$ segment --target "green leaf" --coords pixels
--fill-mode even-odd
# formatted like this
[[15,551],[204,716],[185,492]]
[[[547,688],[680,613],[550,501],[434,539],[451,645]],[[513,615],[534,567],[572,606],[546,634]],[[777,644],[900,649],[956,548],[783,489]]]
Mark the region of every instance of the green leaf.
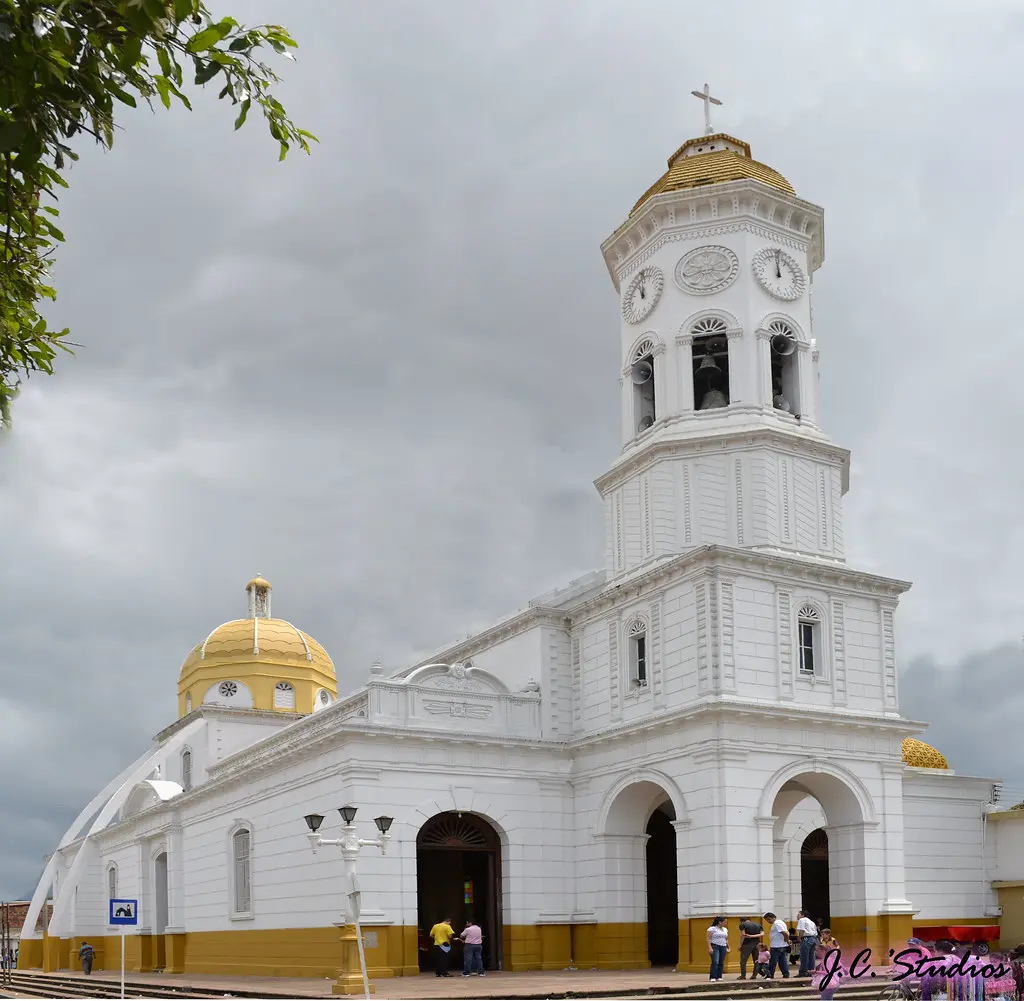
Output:
[[154,81],[160,96],[161,101],[165,108],[170,108],[170,83],[164,76],[155,76]]
[[187,51],[191,53],[197,53],[207,50],[220,42],[223,37],[218,26],[213,26],[198,33],[191,38],[186,47]]
[[175,0],[174,4],[175,20],[179,22],[184,20],[192,15],[195,11],[196,3],[192,0]]
[[235,122],[234,127],[236,131],[244,124],[251,105],[251,99],[246,99],[242,104],[240,112]]
[[162,72],[164,76],[169,77],[172,75],[172,67],[170,58],[166,50],[162,47],[157,49],[158,61]]
[[203,85],[214,77],[220,70],[220,63],[211,61],[197,69],[195,80],[195,85]]
[[14,121],[0,122],[0,153],[11,152],[18,149],[29,133],[29,127],[26,122]]
[[133,108],[137,107],[137,103],[134,97],[121,89],[111,85],[109,89],[119,101]]

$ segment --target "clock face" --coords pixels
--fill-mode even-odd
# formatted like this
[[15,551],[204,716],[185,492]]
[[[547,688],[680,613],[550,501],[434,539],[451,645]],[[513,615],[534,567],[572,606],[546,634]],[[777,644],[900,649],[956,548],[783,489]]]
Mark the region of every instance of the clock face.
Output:
[[622,310],[624,319],[631,324],[639,323],[649,315],[659,300],[664,281],[663,273],[657,268],[648,266],[641,269],[630,282],[623,297]]
[[800,267],[794,258],[778,248],[766,248],[757,253],[753,260],[753,270],[756,278],[768,294],[780,300],[789,301],[798,299],[804,292],[806,285],[806,279]]

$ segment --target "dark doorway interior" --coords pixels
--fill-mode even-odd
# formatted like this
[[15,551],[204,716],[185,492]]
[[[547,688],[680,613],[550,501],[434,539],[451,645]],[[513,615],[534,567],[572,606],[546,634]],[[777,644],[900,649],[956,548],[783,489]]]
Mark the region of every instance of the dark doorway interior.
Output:
[[[436,815],[422,827],[417,837],[417,881],[420,948],[419,955],[421,971],[434,969],[434,950],[429,938],[430,928],[445,917],[450,917],[456,934],[460,933],[472,916],[483,931],[483,963],[486,970],[501,970],[502,952],[500,842],[498,835],[488,822],[477,815],[452,811]],[[453,944],[449,966],[453,972],[462,968],[462,944]]]
[[671,805],[655,809],[646,827],[648,838],[646,847],[648,955],[651,966],[675,966],[678,962],[678,904],[676,834],[672,822]]
[[830,922],[829,871],[828,837],[825,830],[820,828],[811,832],[804,841],[801,847],[801,882],[802,908],[819,927],[828,927]]

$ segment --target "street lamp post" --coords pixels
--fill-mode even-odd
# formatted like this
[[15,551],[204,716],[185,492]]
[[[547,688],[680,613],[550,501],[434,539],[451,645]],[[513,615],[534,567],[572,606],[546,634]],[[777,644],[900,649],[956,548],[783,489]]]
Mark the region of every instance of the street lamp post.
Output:
[[[353,824],[358,809],[350,804],[338,809],[344,823],[341,839],[325,839],[318,832],[325,818],[318,814],[310,814],[304,818],[309,831],[308,837],[314,855],[321,846],[339,846],[345,864],[347,901],[345,923],[342,930],[342,965],[337,982],[332,986],[332,994],[353,995],[360,993],[360,986],[366,998],[370,998],[371,988],[369,983],[360,924],[360,893],[356,870],[356,865],[361,849],[367,847],[378,848],[384,856],[391,837],[389,831],[394,819],[386,816],[376,817],[374,821],[380,835],[373,840],[360,839]],[[355,971],[357,961],[362,980]]]

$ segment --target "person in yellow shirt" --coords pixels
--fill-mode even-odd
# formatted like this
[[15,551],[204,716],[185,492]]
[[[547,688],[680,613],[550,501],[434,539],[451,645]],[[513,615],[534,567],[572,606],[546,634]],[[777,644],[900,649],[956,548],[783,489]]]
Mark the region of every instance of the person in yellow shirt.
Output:
[[429,935],[435,946],[436,961],[435,974],[439,977],[450,977],[448,970],[452,940],[455,934],[449,917],[445,917],[431,928]]

